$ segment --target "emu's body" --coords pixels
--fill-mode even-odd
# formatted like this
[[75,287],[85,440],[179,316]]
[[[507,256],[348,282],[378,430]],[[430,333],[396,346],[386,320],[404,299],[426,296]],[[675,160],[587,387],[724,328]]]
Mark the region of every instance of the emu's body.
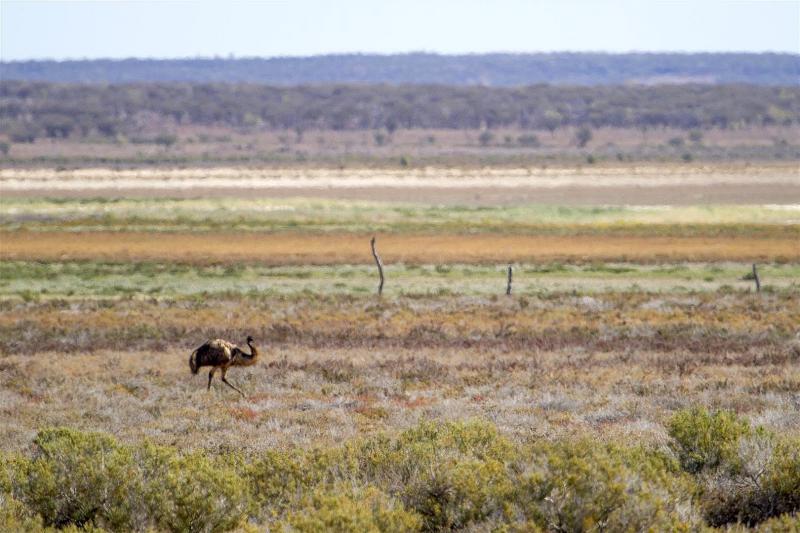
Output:
[[209,373],[207,390],[209,389],[214,375],[217,369],[221,369],[221,378],[224,383],[244,396],[243,392],[226,380],[227,369],[233,366],[250,366],[256,363],[259,355],[257,348],[253,345],[253,338],[248,336],[247,343],[250,350],[249,354],[245,352],[235,344],[222,339],[210,340],[192,352],[189,359],[190,368],[193,374],[197,374],[200,368],[206,366],[212,367]]

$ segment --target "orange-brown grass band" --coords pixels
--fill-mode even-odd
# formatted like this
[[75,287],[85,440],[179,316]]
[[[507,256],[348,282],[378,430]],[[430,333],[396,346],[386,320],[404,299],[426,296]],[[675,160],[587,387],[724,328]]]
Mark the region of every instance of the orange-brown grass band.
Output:
[[[368,235],[346,234],[307,235],[287,234],[220,233],[75,232],[0,232],[0,260],[43,260],[155,261],[206,264],[246,262],[274,265],[364,264],[372,261]],[[765,238],[735,237],[542,236],[508,235],[378,235],[378,249],[385,262],[424,263],[472,263],[582,261],[624,261],[647,262],[675,261],[800,261],[800,244],[794,236]]]

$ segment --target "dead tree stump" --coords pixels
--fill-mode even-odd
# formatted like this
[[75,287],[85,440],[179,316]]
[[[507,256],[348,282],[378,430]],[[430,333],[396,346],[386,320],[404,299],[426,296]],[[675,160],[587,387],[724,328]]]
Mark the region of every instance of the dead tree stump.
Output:
[[380,280],[377,292],[379,296],[383,294],[382,293],[385,277],[384,279],[383,265],[381,260],[376,250],[375,237],[373,236],[370,241],[372,253],[374,259],[379,272],[379,276]]
[[752,274],[756,287],[756,291],[760,293],[761,286],[760,279],[757,271],[757,267],[755,263],[752,266]]

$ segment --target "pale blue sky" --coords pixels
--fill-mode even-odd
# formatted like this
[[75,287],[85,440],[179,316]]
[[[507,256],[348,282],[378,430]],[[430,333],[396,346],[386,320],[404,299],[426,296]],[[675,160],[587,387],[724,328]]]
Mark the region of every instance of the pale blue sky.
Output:
[[413,0],[179,1],[117,1],[56,2],[0,0],[0,56],[4,60],[148,57],[163,58],[226,56],[296,56],[349,52],[391,53],[417,51],[448,53],[567,51],[771,51],[800,53],[800,0],[699,0],[673,1],[651,0],[540,1],[508,0]]

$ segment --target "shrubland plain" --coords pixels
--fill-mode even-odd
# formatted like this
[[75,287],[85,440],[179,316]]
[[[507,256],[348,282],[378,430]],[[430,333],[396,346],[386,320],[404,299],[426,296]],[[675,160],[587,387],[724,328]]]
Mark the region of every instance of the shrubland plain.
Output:
[[[611,167],[587,169],[428,169],[424,171],[306,170],[304,186],[287,186],[276,169],[98,170],[4,169],[0,174],[0,442],[0,523],[4,530],[76,529],[183,531],[798,531],[800,494],[800,177],[795,164]],[[217,381],[206,391],[206,372],[190,374],[188,354],[207,339],[219,337],[241,344],[252,334],[261,353],[258,364],[227,373],[244,397]],[[387,279],[381,297],[369,242],[374,235]],[[671,188],[682,185],[700,195],[665,201]],[[512,293],[506,296],[507,266],[513,268]]]

